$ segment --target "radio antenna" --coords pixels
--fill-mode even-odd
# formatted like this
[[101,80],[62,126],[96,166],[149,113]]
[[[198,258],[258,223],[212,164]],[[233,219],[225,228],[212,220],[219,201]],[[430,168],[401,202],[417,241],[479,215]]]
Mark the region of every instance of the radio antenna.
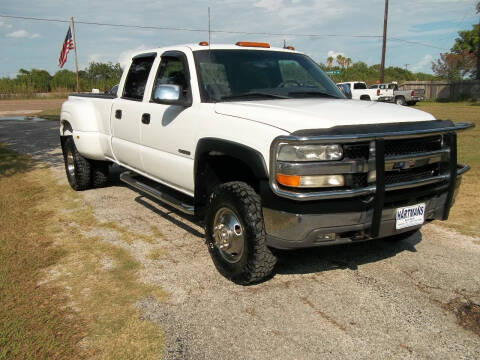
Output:
[[210,7],[208,7],[208,39],[209,49],[210,51],[211,35],[211,26],[210,11]]

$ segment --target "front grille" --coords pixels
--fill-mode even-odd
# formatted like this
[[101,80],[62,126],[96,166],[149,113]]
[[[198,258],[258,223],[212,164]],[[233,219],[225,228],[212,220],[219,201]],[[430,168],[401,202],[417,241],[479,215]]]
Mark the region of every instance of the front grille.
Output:
[[385,185],[396,184],[396,183],[407,182],[415,180],[424,179],[439,175],[440,166],[437,162],[437,164],[432,164],[416,168],[403,170],[399,171],[391,171],[385,172]]
[[354,188],[358,188],[367,186],[367,174],[354,174],[352,184]]
[[416,138],[391,140],[385,142],[385,157],[391,156],[406,155],[432,151],[440,150],[442,146],[442,139],[441,135],[436,135],[438,136],[433,136],[420,138]]
[[360,143],[358,144],[350,144],[344,145],[344,157],[348,159],[362,159],[367,160],[369,156],[369,143]]

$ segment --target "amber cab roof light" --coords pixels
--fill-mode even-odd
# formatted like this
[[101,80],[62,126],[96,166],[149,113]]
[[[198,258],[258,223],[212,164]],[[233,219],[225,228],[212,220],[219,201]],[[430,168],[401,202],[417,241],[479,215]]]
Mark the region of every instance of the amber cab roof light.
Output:
[[200,44],[198,45],[203,46],[207,46],[210,44],[206,41],[202,41],[198,43]]
[[292,46],[287,46],[286,49],[294,51],[296,49]]
[[250,42],[240,41],[236,43],[237,46],[250,47],[257,47],[266,48],[270,48],[270,44],[266,43],[256,42]]

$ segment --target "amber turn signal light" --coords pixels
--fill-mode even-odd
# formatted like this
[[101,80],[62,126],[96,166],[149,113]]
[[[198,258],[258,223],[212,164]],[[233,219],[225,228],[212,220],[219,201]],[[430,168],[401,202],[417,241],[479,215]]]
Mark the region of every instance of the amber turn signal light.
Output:
[[240,41],[236,43],[237,46],[250,47],[257,47],[266,48],[270,48],[270,44],[266,43],[256,42],[246,42]]
[[207,46],[210,44],[206,41],[202,41],[198,43],[200,44],[198,45],[203,46]]
[[290,187],[298,187],[300,184],[300,176],[295,175],[291,175],[277,174],[276,177],[277,182],[282,185]]

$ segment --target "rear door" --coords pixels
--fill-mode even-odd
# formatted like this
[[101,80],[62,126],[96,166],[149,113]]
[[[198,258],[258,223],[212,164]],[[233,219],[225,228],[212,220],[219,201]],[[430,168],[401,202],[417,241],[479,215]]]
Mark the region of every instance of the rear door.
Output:
[[142,111],[143,100],[148,78],[157,53],[141,54],[133,58],[130,68],[125,81],[125,85],[121,97],[114,100],[111,114],[112,144],[113,153],[118,162],[138,170],[142,170],[143,166],[140,152]]

